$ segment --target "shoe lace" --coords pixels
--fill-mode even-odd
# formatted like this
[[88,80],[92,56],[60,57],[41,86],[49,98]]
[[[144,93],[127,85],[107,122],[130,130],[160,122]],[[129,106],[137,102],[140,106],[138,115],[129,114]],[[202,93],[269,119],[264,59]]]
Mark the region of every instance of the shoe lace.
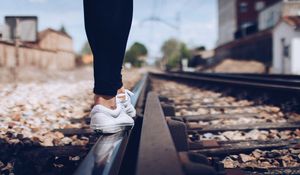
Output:
[[130,97],[134,96],[134,93],[127,89],[125,89],[125,93],[129,95]]
[[123,104],[122,107],[126,112],[130,112],[131,110],[131,97],[135,94],[129,90],[128,91],[126,88],[125,93],[117,94],[117,96],[116,97],[120,99],[125,95],[125,100],[119,100],[119,102]]
[[122,102],[126,101],[126,102],[131,100],[127,100],[129,99],[135,94],[129,90],[128,91],[126,88],[125,93],[121,93],[116,95],[116,96],[118,99],[122,99],[123,96],[125,96],[125,100],[119,100]]

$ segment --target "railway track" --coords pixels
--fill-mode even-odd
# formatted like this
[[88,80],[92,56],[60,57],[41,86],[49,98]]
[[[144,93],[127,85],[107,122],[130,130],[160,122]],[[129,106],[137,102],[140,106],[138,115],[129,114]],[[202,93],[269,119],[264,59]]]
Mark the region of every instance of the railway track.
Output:
[[[88,128],[89,118],[77,119],[72,122],[85,123],[87,127],[80,129],[70,129],[56,130],[66,136],[75,137],[87,143],[83,145],[65,145],[50,147],[42,147],[29,140],[24,139],[21,145],[6,144],[1,142],[2,147],[0,156],[2,160],[14,159],[15,174],[73,174],[77,175],[104,174],[130,174],[145,175],[161,174],[184,175],[201,174],[205,175],[222,174],[232,175],[261,174],[300,174],[300,89],[298,76],[285,77],[281,76],[269,76],[242,74],[202,74],[173,72],[171,73],[152,73],[145,75],[133,90],[136,95],[132,101],[137,110],[137,116],[133,130],[128,132],[122,132],[111,135],[97,135]],[[11,170],[1,170],[1,174],[10,174]]]
[[243,81],[259,83],[269,84],[285,86],[290,86],[299,87],[300,85],[300,76],[296,75],[290,75],[270,74],[248,74],[228,73],[206,73],[188,72],[172,72],[175,73],[190,75],[200,77],[219,78],[223,79],[224,80],[230,80]]
[[[187,174],[286,174],[300,174],[299,143],[299,138],[298,134],[300,127],[298,110],[299,106],[300,95],[299,86],[288,81],[282,82],[276,81],[263,83],[259,77],[257,81],[252,76],[251,80],[245,76],[216,75],[187,73],[173,73],[163,74],[152,74],[151,83],[151,90],[156,93],[163,111],[162,115],[169,127],[180,160]],[[210,169],[212,166],[214,170]]]

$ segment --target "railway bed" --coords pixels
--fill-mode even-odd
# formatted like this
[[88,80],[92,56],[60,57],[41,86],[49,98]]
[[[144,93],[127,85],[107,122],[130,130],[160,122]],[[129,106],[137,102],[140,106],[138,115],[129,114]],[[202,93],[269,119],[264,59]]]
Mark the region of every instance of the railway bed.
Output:
[[[280,87],[280,84],[261,84],[257,82],[251,82],[247,81],[243,78],[239,80],[233,80],[224,79],[226,85],[218,86],[214,86],[214,84],[221,84],[220,79],[204,77],[189,73],[188,74],[171,73],[167,74],[154,74],[151,80],[151,90],[157,93],[160,104],[169,127],[179,155],[186,154],[192,157],[202,156],[207,157],[206,164],[210,164],[216,170],[216,174],[300,174],[299,141],[300,127],[298,110],[299,108],[299,94],[298,87],[293,86],[294,90],[280,89],[276,89],[275,86]],[[275,91],[285,91],[294,94],[282,99],[281,103],[289,104],[293,104],[296,106],[283,105],[279,103],[278,95]],[[266,87],[271,85],[275,92],[270,92],[266,91]],[[206,172],[205,168],[199,168],[198,173]],[[190,172],[196,174],[195,167]],[[253,86],[255,84],[259,85],[255,90]],[[264,94],[264,98],[258,95],[259,93]],[[181,134],[177,129],[181,128]],[[237,82],[243,82],[238,85]]]
[[[280,76],[270,76],[270,81],[263,81],[267,76],[261,76],[249,74],[238,75],[232,74],[207,75],[178,72],[170,73],[150,73],[146,75],[138,82],[133,90],[135,95],[132,101],[137,110],[137,116],[135,120],[135,127],[131,130],[109,135],[96,134],[88,128],[90,119],[86,117],[72,120],[73,123],[81,123],[84,127],[80,129],[60,129],[53,131],[75,140],[71,143],[78,141],[78,145],[64,144],[59,141],[52,147],[42,146],[29,139],[19,138],[22,142],[14,143],[9,143],[5,140],[0,140],[1,149],[0,154],[0,166],[1,174],[43,174],[47,175],[66,174],[85,175],[100,174],[124,174],[151,175],[155,174],[186,175],[200,174],[207,175],[213,175],[284,174],[300,174],[300,88],[297,76],[286,77]],[[9,135],[12,139],[21,136]]]
[[[111,174],[119,170],[121,159],[125,150],[130,133],[126,132],[122,132],[112,135],[102,135],[93,132],[89,127],[90,118],[87,115],[83,117],[71,119],[72,126],[83,126],[79,128],[74,127],[63,129],[55,129],[50,131],[51,135],[48,137],[56,137],[49,139],[48,146],[41,144],[40,138],[36,137],[29,138],[25,137],[21,134],[17,134],[7,131],[5,136],[1,136],[0,141],[0,175],[58,175],[62,174],[67,175],[76,174],[90,174],[94,173],[103,174]],[[136,107],[138,113],[140,109],[137,103],[142,89],[144,86],[145,78],[139,81],[132,90],[136,95],[132,100],[132,102]],[[97,159],[101,167],[98,169],[93,167],[93,162],[89,162],[87,167],[84,163],[94,157],[93,151],[95,150],[106,153],[104,159]],[[13,126],[9,129],[13,130]],[[100,154],[99,157],[104,156]],[[99,162],[101,160],[104,162]]]

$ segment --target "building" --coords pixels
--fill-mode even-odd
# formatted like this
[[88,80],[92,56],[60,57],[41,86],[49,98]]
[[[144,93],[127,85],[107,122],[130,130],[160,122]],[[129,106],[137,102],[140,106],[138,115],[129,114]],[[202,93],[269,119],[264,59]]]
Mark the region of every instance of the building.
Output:
[[236,39],[238,39],[266,29],[274,26],[278,23],[282,16],[295,16],[300,15],[300,0],[218,0],[219,23],[218,40],[217,45],[220,46],[224,44],[228,43]]
[[280,1],[268,7],[259,13],[258,19],[259,31],[261,31],[275,26],[281,19],[281,17],[288,16],[299,16],[300,14],[300,3],[295,1]]
[[237,29],[237,25],[236,18],[237,14],[236,13],[236,7],[235,9],[236,4],[236,0],[218,0],[218,15],[219,19],[218,26],[218,40],[217,45],[219,46],[234,40],[234,34]]
[[71,36],[66,33],[55,30],[49,28],[44,30],[40,32],[37,32],[37,18],[32,16],[28,17],[19,17],[11,16],[5,18],[6,23],[2,30],[2,37],[0,37],[0,66],[6,67],[23,66],[36,66],[45,69],[70,69],[75,67],[75,53],[73,49],[73,41]]
[[273,73],[292,74],[300,74],[300,20],[300,16],[294,16],[292,17],[284,17],[275,27],[273,31],[273,56],[274,54],[272,70]]
[[279,2],[275,4],[274,5],[267,8],[260,13],[258,19],[258,23],[259,31],[261,31],[272,27],[276,25],[279,21],[281,19],[282,11],[283,2]]
[[6,16],[5,19],[5,25],[7,28],[7,38],[5,38],[5,41],[14,42],[14,39],[18,38],[21,42],[36,42],[38,38],[38,18],[35,16]]
[[213,50],[203,50],[195,49],[192,53],[193,56],[192,57],[189,61],[188,64],[189,67],[196,67],[200,68],[207,67],[210,61],[214,57],[215,51]]
[[72,37],[66,33],[62,32],[49,28],[38,33],[38,40],[37,45],[40,49],[41,48],[48,50],[62,51],[69,52],[73,52],[73,44]]
[[228,43],[224,44],[220,46],[215,49],[216,53],[215,59],[216,57],[217,61],[227,58],[243,60],[253,60],[261,62],[263,62],[266,66],[268,68],[272,66],[272,60],[273,56],[272,43],[273,42],[272,35],[272,29],[268,29],[263,31],[252,34],[239,39],[234,40]]
[[270,6],[282,0],[218,0],[219,22],[218,42],[217,43],[218,46],[228,43],[234,40],[253,33],[257,32],[258,28],[258,16],[261,11]]
[[[291,55],[297,55],[296,50],[296,44],[291,43],[297,43],[298,29],[293,28],[298,28],[296,22],[294,26],[286,22],[289,19],[295,19],[291,21],[296,21],[300,14],[300,1],[291,0],[273,1],[271,0],[262,4],[263,1],[254,1],[251,3],[245,0],[228,0],[238,3],[238,8],[240,12],[234,13],[242,17],[237,17],[231,20],[236,24],[236,28],[227,31],[227,39],[222,38],[222,26],[220,26],[220,34],[219,44],[216,50],[216,58],[219,60],[226,58],[249,60],[255,60],[261,62],[266,65],[267,68],[273,72],[282,73],[295,73],[296,68],[288,67],[286,66],[291,64],[286,60],[282,61],[283,56],[281,52],[288,52],[286,51],[282,51],[284,48],[290,52],[289,58],[292,60]],[[246,11],[250,12],[249,17],[241,15]],[[230,23],[228,22],[221,21],[218,23]],[[248,10],[243,9],[247,5]],[[278,64],[284,64],[285,68]],[[248,9],[250,4],[252,10]],[[258,10],[257,14],[253,9]],[[286,29],[285,34],[282,28]],[[226,8],[218,7],[224,10]],[[219,0],[220,2],[225,0]],[[229,10],[228,13],[232,13]],[[221,14],[226,12],[220,12]],[[282,43],[284,39],[285,43]]]
[[299,16],[300,14],[300,5],[299,0],[284,0],[285,4],[284,4],[282,12],[282,16]]
[[0,25],[0,41],[7,40],[8,40],[9,36],[8,35],[8,27],[5,25]]

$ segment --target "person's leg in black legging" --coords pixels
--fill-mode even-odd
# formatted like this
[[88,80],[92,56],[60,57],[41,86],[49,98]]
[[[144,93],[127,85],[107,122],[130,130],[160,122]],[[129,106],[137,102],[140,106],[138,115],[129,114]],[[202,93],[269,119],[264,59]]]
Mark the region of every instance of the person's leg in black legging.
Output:
[[[95,103],[102,101],[104,104],[109,101],[114,103],[115,99],[114,98],[118,89],[122,87],[122,77],[121,72],[125,50],[132,20],[133,6],[133,0],[84,0],[84,6],[85,26],[87,35],[94,57],[94,82]],[[107,103],[106,106],[115,106],[111,103]]]

